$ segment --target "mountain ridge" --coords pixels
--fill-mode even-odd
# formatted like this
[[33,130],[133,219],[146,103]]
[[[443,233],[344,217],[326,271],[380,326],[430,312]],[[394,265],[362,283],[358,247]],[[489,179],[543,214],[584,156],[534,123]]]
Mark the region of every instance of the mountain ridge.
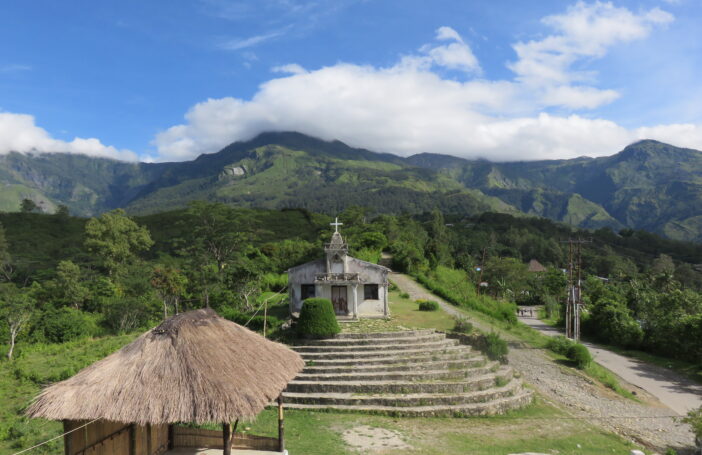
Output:
[[191,161],[159,163],[132,163],[102,158],[68,154],[4,154],[0,159],[0,210],[18,210],[21,197],[33,199],[49,212],[64,203],[76,214],[91,215],[118,207],[140,214],[180,207],[195,199],[217,200],[233,205],[269,208],[298,207],[335,213],[349,205],[365,205],[377,212],[414,213],[439,208],[448,212],[472,214],[482,211],[490,211],[541,216],[587,228],[609,227],[616,230],[626,227],[649,230],[682,240],[702,240],[702,152],[650,140],[637,141],[614,155],[596,158],[582,157],[572,159],[506,162],[467,159],[434,153],[419,153],[406,158],[349,146],[341,141],[327,141],[295,132],[267,132],[247,141],[234,142],[216,153],[201,155]]

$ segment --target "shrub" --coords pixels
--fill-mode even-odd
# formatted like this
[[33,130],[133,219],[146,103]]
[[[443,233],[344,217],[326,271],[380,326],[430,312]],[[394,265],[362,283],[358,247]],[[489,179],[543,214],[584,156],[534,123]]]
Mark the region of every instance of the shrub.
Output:
[[86,337],[97,335],[98,331],[96,316],[70,307],[62,307],[62,308],[51,310],[46,312],[40,321],[40,328],[46,340],[53,343],[60,343]]
[[453,330],[455,332],[466,334],[470,334],[473,330],[473,326],[471,322],[469,322],[466,318],[458,317],[455,318],[455,322]]
[[590,316],[587,321],[583,321],[583,328],[589,332],[594,334],[600,339],[605,342],[624,347],[637,348],[641,343],[643,339],[643,330],[637,321],[631,316],[631,312],[623,303],[612,300],[602,299],[592,308]]
[[560,335],[549,339],[547,344],[547,348],[556,353],[564,356],[568,356],[568,353],[572,345],[575,344],[574,342],[564,336]]
[[692,428],[693,433],[695,434],[698,440],[702,440],[702,407],[698,408],[699,409],[689,411],[686,417],[682,419],[682,422],[689,424]]
[[502,363],[506,363],[507,359],[507,355],[509,351],[508,347],[507,342],[500,337],[498,333],[492,332],[485,336],[485,353],[489,359],[493,360],[497,360]]
[[409,294],[405,292],[401,292],[399,295],[399,297],[404,299],[408,299],[410,298]]
[[254,316],[238,311],[233,308],[230,307],[221,309],[219,313],[222,317],[245,327],[253,331],[259,331],[263,329],[265,320],[267,330],[278,328],[283,322],[277,317],[269,315],[265,317],[261,314]]
[[332,303],[329,299],[319,298],[309,298],[304,301],[302,307],[297,325],[297,333],[301,336],[311,338],[321,338],[330,337],[340,332],[340,328],[335,315]]
[[422,311],[438,311],[439,309],[439,305],[436,301],[426,300],[418,300],[417,302],[419,305],[419,310]]
[[584,369],[591,363],[593,359],[586,346],[578,343],[573,343],[568,350],[567,356],[569,360],[573,361],[578,369]]

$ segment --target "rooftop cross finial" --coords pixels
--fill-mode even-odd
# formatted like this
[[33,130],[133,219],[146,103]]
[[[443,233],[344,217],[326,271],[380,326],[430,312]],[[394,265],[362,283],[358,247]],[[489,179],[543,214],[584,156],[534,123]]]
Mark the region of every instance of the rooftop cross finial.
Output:
[[335,227],[335,232],[338,233],[338,227],[344,224],[339,222],[338,221],[338,217],[335,217],[335,222],[331,223],[330,224],[330,225]]

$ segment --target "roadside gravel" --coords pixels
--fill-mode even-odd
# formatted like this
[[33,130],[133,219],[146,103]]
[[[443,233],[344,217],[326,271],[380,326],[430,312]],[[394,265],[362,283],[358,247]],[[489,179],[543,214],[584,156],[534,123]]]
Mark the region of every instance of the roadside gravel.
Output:
[[[509,363],[547,400],[567,411],[575,418],[582,418],[601,427],[648,446],[663,451],[670,447],[681,453],[691,453],[694,442],[694,437],[688,425],[677,423],[674,412],[662,405],[658,406],[637,403],[623,398],[569,368],[559,365],[546,355],[543,350],[531,348],[508,333],[501,334],[510,344]],[[390,279],[413,299],[429,299],[437,301],[444,311],[452,315],[465,317],[465,314],[447,302],[427,290],[411,278],[402,274],[392,273]],[[480,321],[470,320],[479,330],[489,331],[494,329]]]

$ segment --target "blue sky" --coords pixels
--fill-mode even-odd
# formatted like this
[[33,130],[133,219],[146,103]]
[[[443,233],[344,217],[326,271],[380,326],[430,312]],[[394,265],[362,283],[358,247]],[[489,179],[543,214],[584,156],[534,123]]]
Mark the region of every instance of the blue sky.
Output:
[[164,1],[61,1],[2,2],[0,11],[0,152],[61,151],[143,160],[183,160],[210,153],[235,140],[245,140],[264,130],[294,130],[373,149],[407,155],[424,151],[501,160],[610,155],[631,141],[649,137],[702,150],[702,0],[597,2],[525,1],[326,1],[263,0],[247,2],[223,0]]

